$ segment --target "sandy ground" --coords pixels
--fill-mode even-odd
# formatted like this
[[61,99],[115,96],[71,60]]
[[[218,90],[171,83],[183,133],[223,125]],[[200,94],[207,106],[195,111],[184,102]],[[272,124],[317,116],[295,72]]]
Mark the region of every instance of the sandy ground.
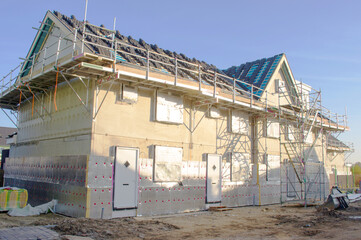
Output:
[[221,212],[213,212],[209,211],[167,216],[127,218],[108,220],[77,219],[51,214],[33,217],[10,217],[4,213],[0,213],[0,228],[5,228],[19,226],[46,225],[54,225],[53,229],[63,235],[73,235],[90,237],[94,239],[344,239],[361,239],[361,201],[352,204],[347,210],[331,211],[324,209],[318,210],[314,207],[281,206],[277,205],[258,207],[243,207]]

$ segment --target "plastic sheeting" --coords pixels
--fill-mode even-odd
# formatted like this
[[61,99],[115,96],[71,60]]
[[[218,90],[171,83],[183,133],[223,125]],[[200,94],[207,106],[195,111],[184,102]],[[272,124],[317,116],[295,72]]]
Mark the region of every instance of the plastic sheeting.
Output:
[[57,200],[53,200],[49,202],[35,207],[33,207],[29,204],[23,208],[17,208],[11,209],[8,211],[8,215],[11,216],[32,216],[39,215],[44,213],[48,213],[50,211],[54,212],[53,208],[54,209],[57,203]]

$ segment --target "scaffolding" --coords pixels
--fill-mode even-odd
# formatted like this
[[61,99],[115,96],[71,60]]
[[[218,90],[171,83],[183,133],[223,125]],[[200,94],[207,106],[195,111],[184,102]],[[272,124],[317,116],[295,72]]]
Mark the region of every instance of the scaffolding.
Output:
[[[111,33],[110,37],[106,37],[94,35],[84,30],[84,34],[79,36],[79,29],[75,28],[67,36],[58,36],[58,41],[30,56],[21,63],[7,75],[0,80],[1,91],[0,98],[0,104],[1,108],[17,111],[20,104],[25,101],[31,102],[33,97],[37,99],[39,93],[49,94],[54,88],[55,84],[66,83],[71,87],[70,80],[76,79],[82,81],[85,87],[88,87],[85,80],[96,78],[99,86],[112,80],[125,81],[131,82],[135,85],[145,85],[157,88],[167,88],[173,85],[179,91],[185,93],[190,92],[204,102],[223,104],[229,106],[240,105],[251,110],[267,112],[267,106],[273,104],[266,100],[261,99],[256,93],[262,89],[248,83],[214,71],[212,72],[202,67],[200,63],[196,64],[189,61],[172,58],[165,54],[158,53],[150,49],[136,47],[115,39],[113,31],[84,22],[84,29],[91,27],[92,31]],[[136,69],[144,75],[137,79],[124,79],[127,74],[123,75],[123,71],[118,68],[120,67]],[[166,72],[159,64],[174,68],[174,72]],[[86,101],[73,89],[79,100],[86,107]],[[57,49],[56,53],[49,53],[47,49],[56,45]],[[124,61],[123,56],[127,58],[136,59],[143,62]],[[78,46],[80,41],[82,51],[79,53]],[[157,79],[152,73],[165,79]],[[70,48],[72,53],[64,55]],[[39,113],[40,109],[34,109],[34,113]],[[150,66],[157,63],[159,68]],[[92,40],[88,40],[87,36],[92,36]],[[57,73],[60,77],[55,82]],[[225,102],[218,102],[221,98]],[[130,74],[134,78],[136,74]],[[98,51],[94,52],[95,47]],[[39,114],[41,118],[45,117]]]
[[[303,201],[305,206],[311,202],[318,201],[323,201],[328,194],[329,184],[325,169],[327,135],[334,133],[340,133],[347,130],[347,119],[345,115],[332,114],[329,110],[322,106],[321,91],[318,91],[305,84],[296,81],[295,87],[287,86],[279,86],[279,103],[280,139],[281,169],[281,202],[294,200],[299,201]],[[286,117],[282,117],[283,109],[287,113],[291,109],[291,114],[286,113]]]
[[[324,155],[325,135],[327,131],[340,132],[348,129],[346,116],[333,114],[321,105],[321,92],[305,87],[302,82],[293,86],[291,80],[288,88],[280,86],[278,93],[272,93],[239,79],[225,75],[217,69],[198,61],[167,54],[162,50],[154,50],[146,44],[141,45],[120,39],[115,29],[115,20],[113,30],[87,23],[86,16],[84,22],[73,21],[74,27],[65,35],[52,36],[52,29],[56,28],[55,23],[43,22],[40,30],[57,39],[45,47],[30,55],[7,75],[0,80],[0,109],[9,109],[16,115],[24,101],[32,105],[32,113],[44,121],[52,118],[52,112],[44,103],[34,105],[34,101],[41,102],[42,95],[50,96],[56,106],[56,85],[65,84],[69,86],[86,112],[95,120],[106,98],[114,83],[125,83],[160,90],[170,89],[175,92],[195,100],[194,112],[202,106],[210,108],[215,105],[248,112],[251,116],[251,122],[255,129],[251,136],[252,162],[257,165],[257,175],[261,163],[269,167],[265,156],[269,153],[264,128],[258,127],[269,119],[278,119],[279,127],[281,202],[292,199],[305,200],[306,205],[309,198],[323,199],[326,189],[324,166]],[[85,89],[86,94],[80,94],[73,86],[74,81],[80,81]],[[88,102],[91,91],[95,91],[95,106],[90,106]],[[195,130],[202,119],[193,126],[186,126],[191,132]],[[321,152],[318,159],[312,159],[315,149]],[[100,98],[99,90],[106,90],[105,94]],[[95,86],[89,83],[94,80]],[[315,132],[315,136],[309,141]],[[275,96],[278,101],[274,102]]]

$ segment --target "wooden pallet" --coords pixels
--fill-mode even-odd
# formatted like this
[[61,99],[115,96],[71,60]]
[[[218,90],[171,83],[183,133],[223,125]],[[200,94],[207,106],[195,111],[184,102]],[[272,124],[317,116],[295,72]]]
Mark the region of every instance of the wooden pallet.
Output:
[[207,210],[209,211],[213,211],[218,212],[227,211],[234,210],[230,208],[228,208],[225,206],[218,206],[216,207],[211,207]]

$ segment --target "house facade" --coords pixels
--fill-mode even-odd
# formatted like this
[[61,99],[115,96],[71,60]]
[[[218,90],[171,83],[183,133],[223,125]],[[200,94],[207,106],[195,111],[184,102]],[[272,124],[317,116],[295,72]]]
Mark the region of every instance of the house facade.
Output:
[[348,131],[345,116],[338,116],[336,120],[328,113],[323,112],[320,93],[293,78],[285,53],[222,70],[204,62],[162,49],[157,46],[122,36],[119,32],[110,30],[54,12],[47,12],[38,33],[16,78],[7,79],[9,87],[1,92],[0,107],[18,111],[18,137],[11,147],[10,156],[5,163],[5,184],[25,188],[29,191],[29,202],[35,204],[58,199],[57,212],[76,217],[107,218],[164,214],[203,210],[211,206],[226,206],[230,207],[279,203],[294,200],[308,201],[321,200],[328,195],[329,173],[326,169],[327,161],[326,133]]

